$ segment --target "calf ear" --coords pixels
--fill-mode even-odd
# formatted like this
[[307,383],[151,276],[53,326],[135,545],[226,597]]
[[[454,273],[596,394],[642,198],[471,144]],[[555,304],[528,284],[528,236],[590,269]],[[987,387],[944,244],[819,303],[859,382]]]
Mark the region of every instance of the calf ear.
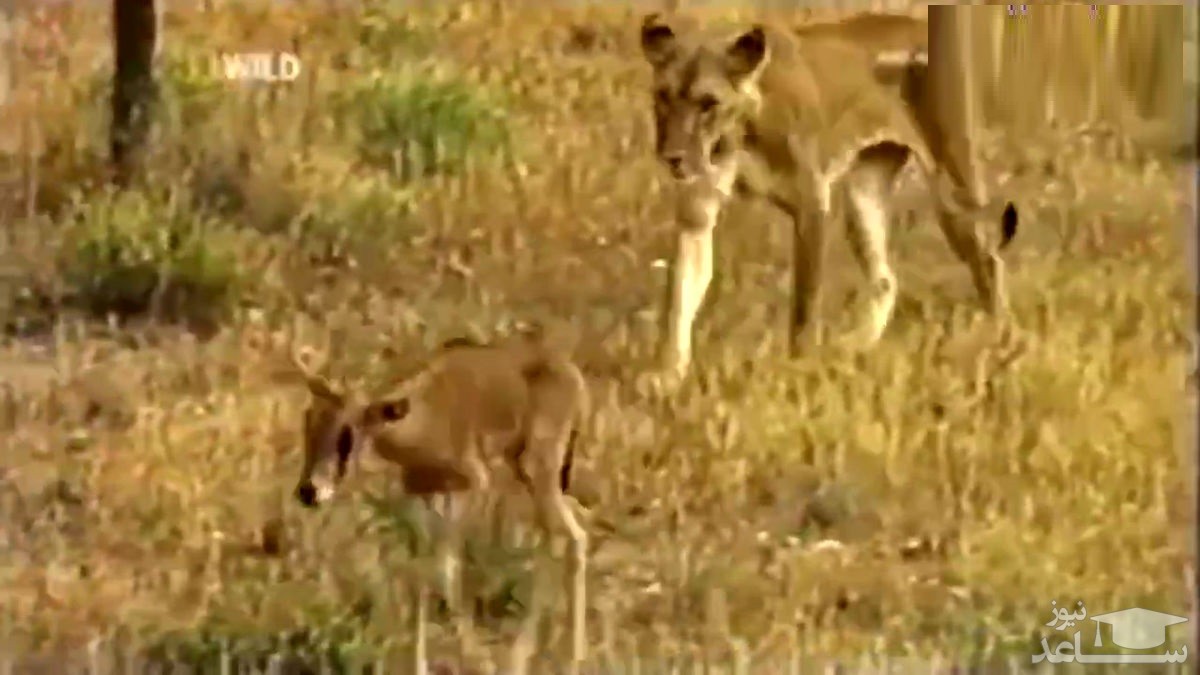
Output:
[[306,375],[304,379],[307,387],[313,397],[324,400],[328,402],[340,405],[343,401],[342,395],[334,389],[332,385],[325,379],[317,376]]
[[306,366],[298,354],[294,352],[290,354],[290,374],[303,381],[310,394],[315,398],[340,406],[344,401],[344,397],[332,384],[329,380],[315,373]]
[[659,13],[651,13],[644,17],[641,28],[641,44],[643,53],[647,61],[656,68],[661,67],[667,63],[675,56],[677,48],[676,35],[673,29],[665,22]]
[[364,428],[398,421],[404,419],[411,410],[411,404],[408,398],[400,398],[398,399],[387,399],[374,402],[367,405],[362,414],[362,421]]

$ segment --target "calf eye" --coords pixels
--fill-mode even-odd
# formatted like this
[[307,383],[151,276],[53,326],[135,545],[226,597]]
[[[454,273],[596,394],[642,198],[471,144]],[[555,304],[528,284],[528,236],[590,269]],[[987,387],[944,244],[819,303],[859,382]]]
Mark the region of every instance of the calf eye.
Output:
[[407,415],[409,411],[410,405],[407,399],[398,402],[388,403],[383,405],[380,410],[381,417],[387,421],[398,421]]

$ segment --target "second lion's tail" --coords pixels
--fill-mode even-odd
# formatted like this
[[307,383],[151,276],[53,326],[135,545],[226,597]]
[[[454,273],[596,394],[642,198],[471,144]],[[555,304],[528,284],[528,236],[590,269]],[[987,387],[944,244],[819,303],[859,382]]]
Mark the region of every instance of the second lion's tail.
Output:
[[1018,229],[1018,223],[1019,219],[1018,212],[1015,206],[1012,202],[1008,202],[1001,216],[1001,238],[999,248],[1004,249],[1016,236]]

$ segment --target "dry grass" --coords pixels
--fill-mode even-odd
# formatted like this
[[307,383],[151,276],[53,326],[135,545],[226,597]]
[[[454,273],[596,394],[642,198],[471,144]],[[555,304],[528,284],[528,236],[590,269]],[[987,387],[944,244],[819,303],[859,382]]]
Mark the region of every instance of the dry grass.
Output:
[[[756,661],[789,655],[1027,656],[1051,602],[1084,601],[1092,614],[1137,605],[1182,614],[1190,562],[1188,405],[1183,386],[1193,316],[1179,224],[1188,209],[1181,170],[1160,154],[1115,152],[1085,139],[1048,135],[1034,148],[997,129],[987,149],[995,182],[1008,181],[1026,214],[1010,261],[1015,318],[1024,331],[1014,348],[977,312],[967,277],[929,222],[894,236],[903,294],[895,321],[879,347],[865,354],[818,352],[792,362],[783,356],[787,235],[780,219],[761,206],[737,205],[719,232],[717,278],[699,330],[696,376],[672,397],[643,383],[653,352],[670,227],[651,150],[646,71],[635,50],[636,13],[617,9],[523,10],[473,2],[403,17],[380,2],[365,10],[324,5],[202,13],[179,8],[168,16],[166,58],[180,64],[213,50],[299,45],[306,72],[296,84],[244,89],[177,68],[148,184],[120,199],[99,190],[105,68],[107,24],[85,8],[64,16],[70,51],[43,71],[26,70],[17,111],[38,140],[0,165],[13,180],[4,196],[3,293],[10,331],[0,358],[0,509],[2,630],[15,653],[82,645],[99,636],[212,649],[223,641],[373,655],[406,651],[413,579],[424,568],[410,557],[408,510],[384,474],[365,463],[359,496],[318,515],[299,512],[288,496],[299,469],[299,389],[275,381],[280,342],[328,348],[339,375],[364,383],[404,369],[433,344],[470,330],[486,335],[517,319],[558,317],[576,323],[583,336],[578,357],[593,382],[597,412],[582,449],[580,499],[589,505],[592,650],[598,660],[636,652],[725,658],[743,644]],[[463,160],[427,173],[377,150],[397,138],[359,113],[429,77],[501,111],[496,125],[464,107],[459,123],[432,122],[440,157]],[[478,540],[466,574],[483,607],[476,625],[487,644],[510,642],[528,593],[527,552]],[[839,263],[825,309],[837,326],[852,319],[857,276]],[[263,552],[261,531],[280,521],[279,553]],[[434,623],[430,653],[444,654],[453,641]],[[383,93],[344,101],[378,73]],[[106,279],[123,301],[103,303],[95,280]],[[566,653],[560,629],[547,637],[546,654]],[[158,241],[168,229],[184,244]]]

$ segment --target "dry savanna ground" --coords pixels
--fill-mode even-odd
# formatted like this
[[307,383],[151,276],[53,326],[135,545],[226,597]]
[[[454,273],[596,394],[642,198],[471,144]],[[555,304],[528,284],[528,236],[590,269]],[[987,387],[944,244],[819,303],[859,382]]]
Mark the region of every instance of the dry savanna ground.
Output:
[[[250,654],[285,648],[336,660],[409,650],[412,587],[426,569],[409,505],[375,463],[363,460],[354,495],[317,514],[301,512],[289,495],[299,470],[299,415],[305,392],[279,378],[284,345],[308,345],[328,355],[331,373],[366,388],[413,367],[436,343],[465,333],[487,338],[524,319],[560,320],[574,325],[596,405],[578,457],[578,496],[592,534],[589,626],[596,661],[635,653],[724,658],[738,651],[762,664],[787,655],[1027,658],[1052,603],[1084,602],[1092,614],[1136,605],[1184,614],[1189,557],[1185,376],[1192,313],[1184,255],[1186,183],[1177,161],[1123,136],[991,129],[984,141],[990,182],[1017,198],[1024,228],[1008,255],[1017,339],[1003,336],[976,308],[968,277],[924,215],[896,229],[892,245],[903,288],[896,319],[877,349],[858,354],[820,348],[794,361],[784,354],[789,229],[765,207],[736,203],[718,233],[717,277],[698,332],[696,374],[673,394],[648,381],[672,236],[662,176],[651,155],[648,76],[636,45],[637,12],[620,8],[524,9],[500,3],[446,3],[426,11],[372,2],[170,8],[165,21],[162,109],[145,182],[119,195],[102,187],[109,66],[106,15],[84,6],[55,15],[65,37],[45,51],[27,48],[3,157],[0,404],[0,625],[10,654],[81,647],[96,638],[136,641],[200,661],[224,647]],[[481,642],[498,648],[510,641],[529,603],[531,547],[473,536],[465,573]],[[294,84],[244,85],[219,81],[207,67],[215,51],[298,50],[305,70]],[[849,328],[861,282],[837,237],[825,312],[834,330]],[[434,614],[429,653],[452,649],[444,617]],[[551,615],[541,651],[552,657],[567,649]],[[262,530],[279,525],[278,548],[263,549]]]

